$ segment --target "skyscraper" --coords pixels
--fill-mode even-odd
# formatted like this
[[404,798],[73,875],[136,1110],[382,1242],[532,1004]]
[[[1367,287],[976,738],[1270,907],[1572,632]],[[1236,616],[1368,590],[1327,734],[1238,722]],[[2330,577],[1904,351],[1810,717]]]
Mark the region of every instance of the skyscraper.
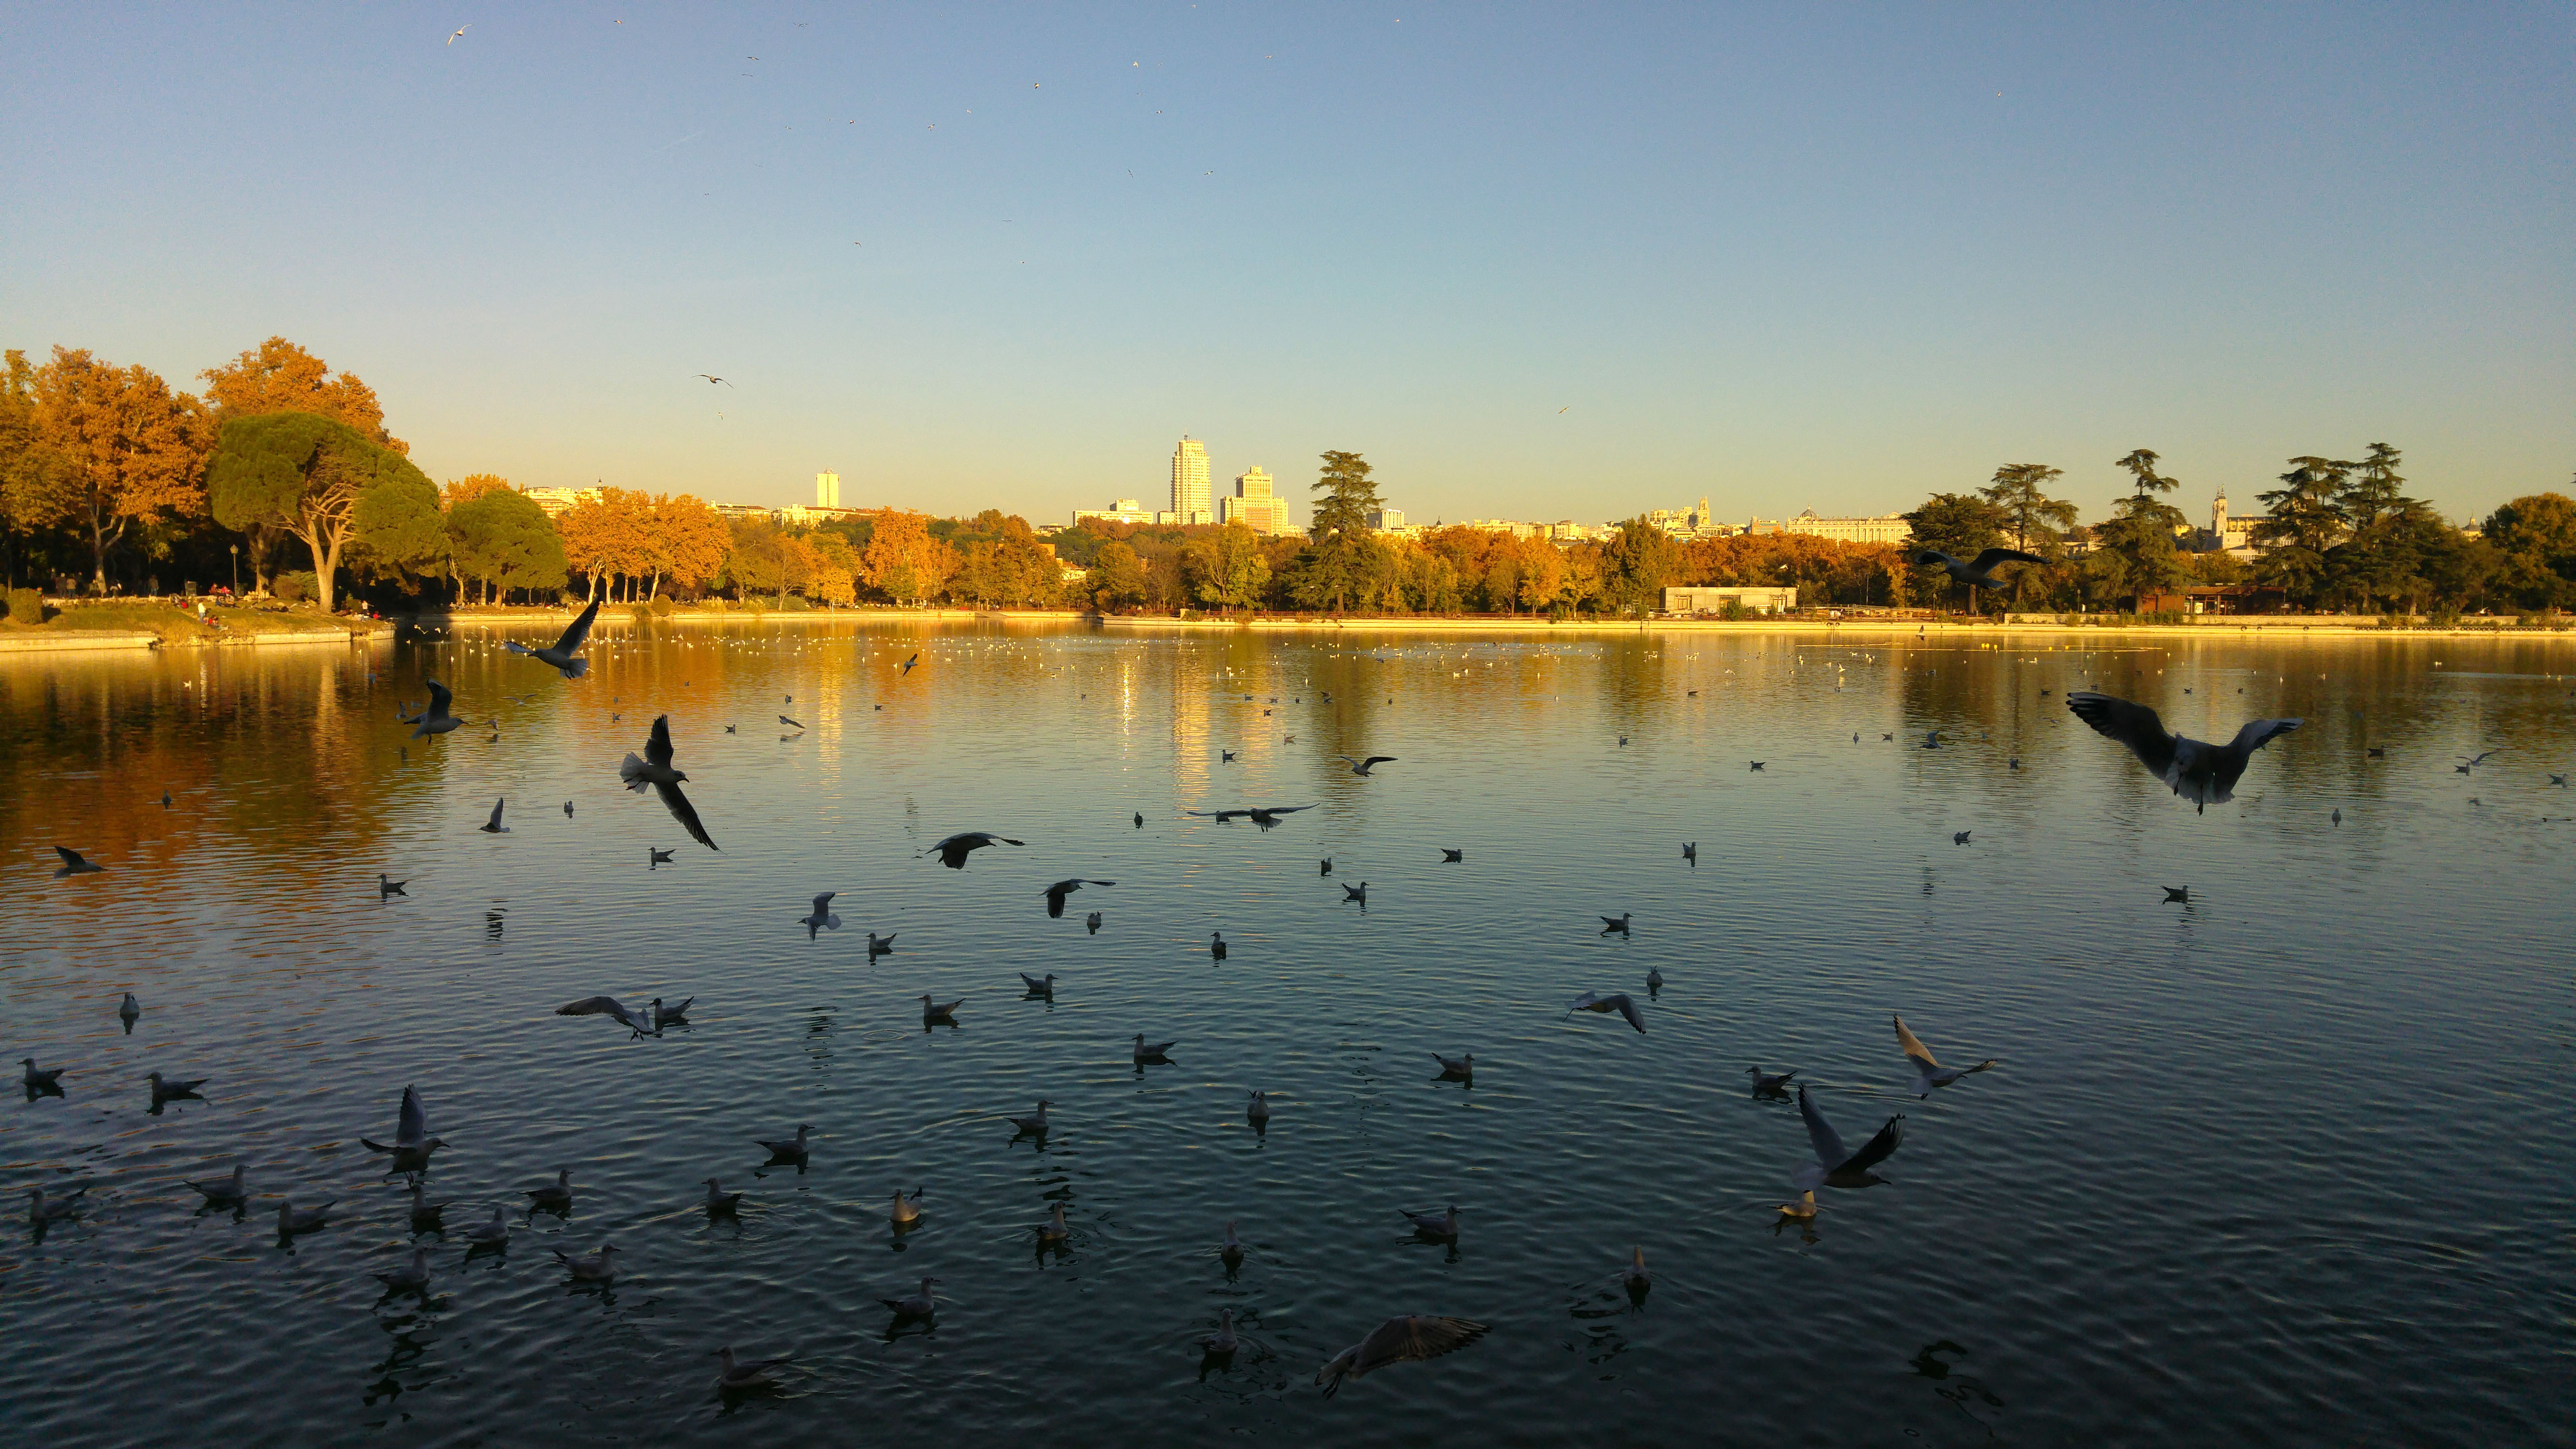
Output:
[[1287,503],[1274,495],[1272,477],[1257,464],[1236,478],[1234,496],[1220,499],[1221,521],[1230,523],[1240,521],[1264,534],[1288,534],[1296,531],[1288,521]]
[[1209,463],[1204,444],[1185,435],[1176,448],[1172,466],[1171,510],[1180,524],[1194,524],[1212,522]]
[[839,489],[840,481],[836,471],[818,472],[816,483],[816,503],[819,508],[836,509],[840,507]]

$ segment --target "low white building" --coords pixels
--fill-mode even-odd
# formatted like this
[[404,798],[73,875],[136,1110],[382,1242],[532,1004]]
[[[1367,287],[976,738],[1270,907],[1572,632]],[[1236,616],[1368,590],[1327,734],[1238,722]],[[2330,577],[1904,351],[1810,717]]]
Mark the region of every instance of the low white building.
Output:
[[1759,614],[1785,613],[1797,607],[1797,588],[1782,586],[1685,586],[1665,589],[1664,612],[1675,615],[1715,614],[1724,612],[1730,602],[1740,603],[1745,610]]

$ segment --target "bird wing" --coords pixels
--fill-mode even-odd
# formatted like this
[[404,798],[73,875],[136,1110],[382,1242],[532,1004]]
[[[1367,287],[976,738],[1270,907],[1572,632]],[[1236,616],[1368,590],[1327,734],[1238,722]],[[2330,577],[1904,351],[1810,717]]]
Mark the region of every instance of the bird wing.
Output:
[[449,715],[452,699],[452,690],[434,680],[424,680],[430,696],[428,705],[423,712],[423,718],[434,718]]
[[1955,566],[1960,562],[1953,557],[1937,550],[1924,549],[1915,556],[1915,562],[1921,565]]
[[1404,1315],[1388,1319],[1366,1337],[1358,1347],[1350,1373],[1353,1378],[1392,1363],[1433,1358],[1462,1348],[1488,1332],[1485,1324],[1460,1318],[1424,1315]]
[[1610,1002],[1635,1030],[1642,1033],[1647,1030],[1639,1009],[1629,996],[1623,994],[1610,999]]
[[719,849],[709,836],[693,806],[676,783],[656,783],[655,791],[670,813],[694,839],[712,849]]
[[560,637],[554,647],[556,652],[569,656],[579,650],[585,642],[594,622],[600,606],[600,600],[595,598]]
[[[1371,756],[1360,762],[1363,769],[1379,763],[1397,762],[1396,757]],[[1459,1320],[1441,1320],[1445,1321],[1461,1321]]]
[[1987,573],[1996,565],[2003,562],[2045,563],[2041,557],[2020,550],[2000,548],[1989,548],[1979,553],[1970,565],[1971,571],[1979,573]]
[[54,847],[66,867],[76,867],[84,863],[84,857],[77,851],[58,845]]
[[1894,1018],[1894,1026],[1900,1050],[1907,1058],[1926,1070],[1937,1068],[1937,1060],[1912,1032],[1907,1027],[1899,1016]]
[[812,899],[812,914],[817,917],[828,917],[828,904],[838,892],[821,893]]
[[1264,807],[1251,813],[1273,815],[1282,815],[1314,808],[1311,804],[1306,806],[1290,807]]
[[496,803],[487,823],[491,827],[497,828],[500,824],[507,797],[496,798]]
[[2262,747],[2278,736],[2300,729],[2304,722],[2302,718],[2274,718],[2250,721],[2240,728],[2229,748],[2241,758]]
[[2156,712],[2149,707],[2095,692],[2077,691],[2066,696],[2069,709],[2099,734],[2127,745],[2148,769],[2162,778],[2173,766],[2177,743],[2175,737],[2165,731]]
[[674,757],[674,748],[670,737],[666,714],[655,718],[645,752],[647,762],[657,767],[668,768]]
[[1888,1158],[1901,1144],[1903,1136],[1903,1116],[1899,1114],[1891,1117],[1878,1133],[1858,1152],[1836,1166],[1842,1171],[1862,1171]]
[[625,1008],[611,996],[599,995],[565,1004],[556,1009],[555,1014],[568,1015],[604,1014],[623,1020],[628,1014]]
[[424,1142],[428,1135],[424,1106],[415,1088],[407,1085],[402,1095],[398,1114],[397,1143],[408,1144]]
[[1819,1163],[1829,1172],[1842,1166],[1851,1155],[1833,1128],[1813,1105],[1803,1085],[1799,1092],[1799,1107]]

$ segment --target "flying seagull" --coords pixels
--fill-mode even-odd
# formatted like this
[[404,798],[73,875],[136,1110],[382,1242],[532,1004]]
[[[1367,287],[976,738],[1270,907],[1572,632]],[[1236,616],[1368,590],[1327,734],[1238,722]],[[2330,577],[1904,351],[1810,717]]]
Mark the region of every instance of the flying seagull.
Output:
[[1900,1050],[1918,1072],[1912,1088],[1919,1097],[1928,1097],[1931,1090],[1948,1086],[1967,1075],[1988,1070],[1999,1064],[1995,1059],[1988,1059],[1966,1068],[1943,1068],[1903,1022],[1900,1015],[1892,1018]]
[[2208,803],[2227,803],[2252,754],[2275,737],[2302,727],[2302,718],[2260,719],[2246,723],[2231,742],[2222,746],[2166,733],[2154,709],[2103,694],[2079,690],[2067,696],[2069,709],[2101,735],[2127,745],[2151,773],[2163,780],[2178,795],[2193,801],[2201,814]]
[[486,823],[477,828],[484,833],[510,833],[509,828],[501,823],[507,797],[496,798],[496,804]]
[[900,665],[899,675],[908,675],[917,665],[920,659],[920,655],[917,651]]
[[1888,1181],[1868,1170],[1892,1154],[1903,1139],[1902,1114],[1891,1117],[1883,1128],[1857,1152],[1847,1149],[1830,1124],[1813,1105],[1804,1086],[1799,1087],[1798,1102],[1817,1160],[1802,1166],[1791,1175],[1794,1185],[1809,1191],[1819,1186],[1858,1188]]
[[79,852],[59,845],[54,847],[63,864],[53,874],[55,878],[88,873],[104,873],[105,868],[89,861]]
[[1373,756],[1362,760],[1355,760],[1346,755],[1337,755],[1336,758],[1350,764],[1354,775],[1365,777],[1372,775],[1374,766],[1383,763],[1396,762],[1396,757]]
[[619,768],[620,779],[630,791],[640,793],[651,786],[670,813],[694,839],[712,849],[718,849],[703,826],[695,809],[678,786],[690,777],[672,766],[674,754],[666,715],[656,716],[642,759],[627,753]]
[[830,911],[829,903],[838,892],[826,892],[813,897],[811,914],[798,922],[809,926],[809,940],[814,938],[821,929],[838,930],[842,924],[841,919]]
[[446,44],[452,47],[455,40],[464,36],[469,26],[462,26],[447,38]]
[[1066,896],[1087,884],[1106,887],[1115,885],[1115,881],[1072,878],[1052,884],[1043,892],[1047,902],[1047,913],[1050,918],[1060,918],[1063,914]]
[[2006,583],[1990,572],[1997,565],[2008,562],[2045,563],[2044,559],[2024,551],[2000,548],[1989,548],[1979,553],[1973,561],[1965,561],[1938,550],[1924,549],[1917,553],[1915,563],[1937,566],[1953,578],[1970,586],[1972,591],[1977,587],[2000,588]]
[[409,738],[416,740],[429,735],[451,732],[461,727],[464,721],[451,713],[452,690],[433,679],[425,679],[425,684],[429,692],[429,699],[419,715],[405,722],[413,723],[415,728]]
[[1423,1315],[1404,1315],[1388,1319],[1356,1345],[1342,1352],[1318,1371],[1315,1382],[1324,1386],[1327,1398],[1337,1393],[1346,1378],[1356,1378],[1393,1363],[1434,1358],[1467,1346],[1488,1332],[1485,1324],[1461,1318]]
[[801,731],[807,728],[800,722],[796,721],[789,717],[782,714],[777,717],[779,723]]
[[595,598],[550,648],[530,649],[514,640],[504,642],[503,647],[510,652],[529,656],[557,669],[566,680],[581,678],[589,670],[588,660],[578,657],[599,610],[601,601]]
[[1635,1030],[1643,1034],[1647,1029],[1640,1012],[1630,996],[1624,993],[1603,996],[1588,991],[1570,1003],[1567,1015],[1576,1010],[1584,1010],[1603,1014],[1616,1013],[1624,1017]]
[[934,844],[927,853],[936,852],[939,856],[942,864],[953,869],[963,869],[968,855],[973,851],[1000,843],[1023,846],[1025,842],[987,832],[977,831],[952,835]]
[[631,1032],[638,1035],[659,1034],[648,1010],[629,1009],[609,995],[599,995],[568,1003],[556,1009],[555,1014],[571,1016],[586,1015],[605,1015],[629,1027]]
[[732,388],[731,383],[724,378],[709,374],[702,373],[695,375],[709,381],[711,385],[721,384]]

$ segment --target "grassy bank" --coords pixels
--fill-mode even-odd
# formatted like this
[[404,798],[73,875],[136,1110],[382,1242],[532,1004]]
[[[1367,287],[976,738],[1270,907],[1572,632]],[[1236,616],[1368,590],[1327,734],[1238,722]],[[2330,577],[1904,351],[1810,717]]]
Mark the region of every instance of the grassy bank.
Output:
[[208,607],[207,622],[201,624],[194,610],[167,602],[109,601],[71,603],[54,612],[40,625],[29,625],[13,616],[0,620],[0,636],[89,632],[155,635],[163,645],[206,644],[263,635],[291,635],[363,627],[362,623],[312,611],[276,611],[242,607]]

